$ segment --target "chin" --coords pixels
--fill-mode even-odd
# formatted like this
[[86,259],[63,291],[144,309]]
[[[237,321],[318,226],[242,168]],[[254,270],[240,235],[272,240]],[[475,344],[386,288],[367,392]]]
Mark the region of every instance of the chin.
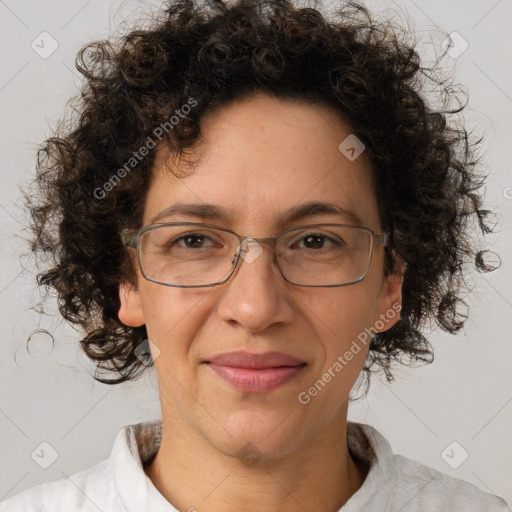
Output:
[[228,420],[225,415],[220,426],[213,431],[204,435],[215,448],[226,456],[240,458],[247,465],[253,464],[258,460],[269,460],[281,458],[294,451],[297,447],[307,436],[304,430],[305,426],[303,422],[292,421],[294,416],[288,409],[281,412],[264,415],[261,411],[255,412],[245,411],[239,412]]

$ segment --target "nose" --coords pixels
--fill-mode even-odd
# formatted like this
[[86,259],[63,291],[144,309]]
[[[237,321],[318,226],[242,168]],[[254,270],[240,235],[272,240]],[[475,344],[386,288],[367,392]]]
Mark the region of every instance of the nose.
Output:
[[227,282],[220,286],[222,293],[218,305],[218,313],[223,321],[239,324],[251,332],[262,332],[273,324],[293,322],[294,310],[290,301],[290,284],[286,282],[279,269],[271,246],[256,243],[253,239],[248,239],[242,244],[240,259],[234,273]]

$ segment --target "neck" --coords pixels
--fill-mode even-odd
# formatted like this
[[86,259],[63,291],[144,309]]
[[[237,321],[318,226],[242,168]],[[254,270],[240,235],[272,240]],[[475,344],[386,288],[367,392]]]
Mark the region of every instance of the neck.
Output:
[[346,440],[346,412],[341,418],[333,419],[328,428],[287,456],[275,459],[245,460],[225,455],[218,450],[197,432],[188,431],[182,427],[178,428],[168,419],[162,420],[162,443],[156,456],[145,468],[146,473],[160,493],[178,510],[209,512],[233,512],[241,510],[252,512],[266,511],[271,512],[290,512],[300,510],[322,510],[328,512],[337,512],[361,486],[369,469],[351,457]]

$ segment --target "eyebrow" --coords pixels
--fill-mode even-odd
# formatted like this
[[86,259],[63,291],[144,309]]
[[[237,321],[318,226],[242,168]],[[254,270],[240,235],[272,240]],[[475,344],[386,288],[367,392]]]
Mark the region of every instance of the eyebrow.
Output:
[[[357,213],[333,203],[317,201],[311,201],[294,206],[282,214],[277,216],[276,220],[282,225],[286,226],[307,217],[322,215],[335,215],[343,217],[348,223],[356,225],[363,225],[361,218]],[[215,204],[195,203],[177,203],[163,210],[157,214],[150,220],[150,224],[156,223],[164,219],[180,214],[194,217],[204,220],[215,220],[227,224],[231,216],[221,207]]]

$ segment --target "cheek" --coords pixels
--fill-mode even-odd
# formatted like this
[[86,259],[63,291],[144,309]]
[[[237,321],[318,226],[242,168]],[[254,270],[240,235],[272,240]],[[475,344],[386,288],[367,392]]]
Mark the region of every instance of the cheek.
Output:
[[324,293],[322,299],[311,305],[308,315],[313,324],[317,337],[322,342],[325,358],[320,371],[338,375],[341,371],[344,376],[343,380],[351,387],[351,382],[355,381],[363,366],[368,352],[371,338],[369,329],[372,325],[372,321],[375,309],[375,302],[369,289],[362,286],[358,284],[340,290]]
[[162,351],[172,345],[174,354],[187,349],[188,340],[192,339],[196,330],[202,325],[201,297],[197,294],[175,288],[166,287],[149,282],[141,291],[144,318],[149,339],[155,343]]
[[317,345],[317,358],[310,375],[297,398],[299,402],[307,407],[308,414],[317,418],[319,422],[328,422],[337,414],[344,411],[342,406],[347,403],[351,390],[361,373],[368,353],[370,338],[365,332],[365,328],[371,323],[373,305],[369,300],[369,295],[362,286],[355,285],[341,290],[330,290],[322,296],[318,295],[317,300],[308,311],[308,319],[315,333]]
[[172,340],[179,339],[175,332],[190,325],[190,321],[189,317],[194,314],[193,304],[190,303],[190,293],[186,296],[178,289],[162,286],[149,282],[142,293],[142,306],[144,313],[144,318],[149,338],[159,344],[165,344]]
[[316,325],[318,329],[330,339],[339,340],[340,343],[354,337],[371,324],[376,307],[375,297],[370,288],[362,286],[363,282],[337,289],[326,289],[316,295],[316,300],[303,301],[309,305],[309,316]]

